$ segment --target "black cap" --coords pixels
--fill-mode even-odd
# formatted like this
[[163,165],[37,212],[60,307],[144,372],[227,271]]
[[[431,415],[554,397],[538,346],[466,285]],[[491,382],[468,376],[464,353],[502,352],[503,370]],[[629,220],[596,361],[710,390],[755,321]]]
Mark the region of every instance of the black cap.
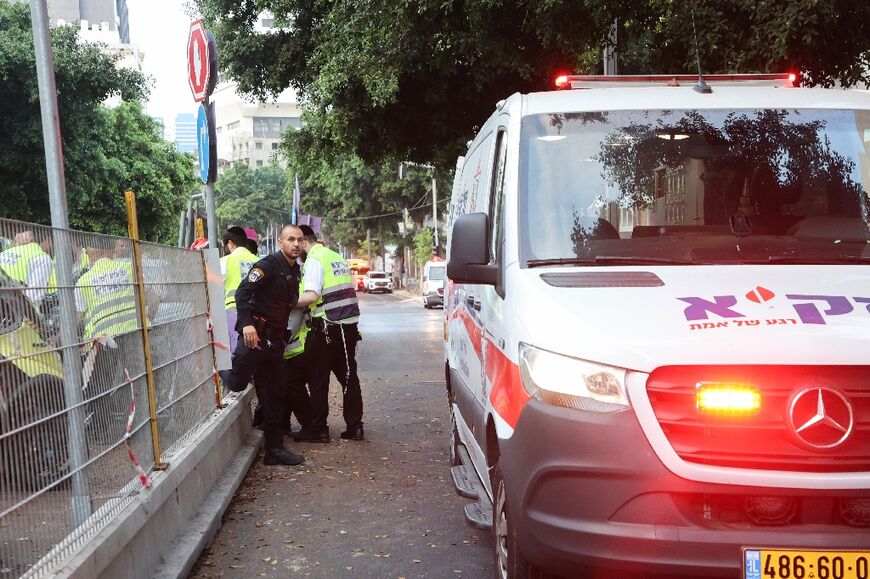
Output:
[[237,226],[234,226],[227,228],[227,232],[242,236],[243,238],[247,238],[247,235],[245,231],[242,227]]

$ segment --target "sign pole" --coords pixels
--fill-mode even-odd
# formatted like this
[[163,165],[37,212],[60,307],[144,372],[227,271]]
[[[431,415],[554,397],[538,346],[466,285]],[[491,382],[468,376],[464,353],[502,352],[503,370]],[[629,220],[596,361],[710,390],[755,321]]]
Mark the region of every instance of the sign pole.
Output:
[[217,78],[217,52],[213,35],[203,26],[202,21],[198,20],[191,23],[187,50],[189,83],[195,102],[201,103],[197,121],[198,158],[201,180],[205,184],[204,193],[207,217],[208,247],[213,248],[218,247],[216,210],[214,198],[214,183],[217,171],[216,133],[214,107],[208,100],[215,87]]
[[214,181],[209,181],[205,186],[205,203],[206,207],[209,248],[214,248],[218,247],[217,231],[216,210],[214,196]]

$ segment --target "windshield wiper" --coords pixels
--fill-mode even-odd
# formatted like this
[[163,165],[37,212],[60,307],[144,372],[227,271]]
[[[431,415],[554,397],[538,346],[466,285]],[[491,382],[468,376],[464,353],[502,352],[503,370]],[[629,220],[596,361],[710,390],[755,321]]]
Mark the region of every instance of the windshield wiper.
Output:
[[768,263],[785,264],[831,265],[850,264],[870,264],[870,257],[856,256],[827,257],[823,258],[819,257],[787,256],[768,256]]
[[558,265],[608,265],[612,264],[627,265],[705,265],[710,262],[682,260],[666,258],[631,256],[597,256],[593,258],[558,258],[529,260],[526,265],[531,268],[536,267]]

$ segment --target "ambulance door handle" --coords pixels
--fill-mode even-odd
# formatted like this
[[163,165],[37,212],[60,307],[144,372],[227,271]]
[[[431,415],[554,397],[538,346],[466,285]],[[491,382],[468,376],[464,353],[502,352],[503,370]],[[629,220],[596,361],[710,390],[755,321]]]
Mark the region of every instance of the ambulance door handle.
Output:
[[472,308],[473,306],[474,310],[479,311],[481,310],[481,302],[477,300],[474,300],[473,303]]
[[474,297],[472,296],[467,296],[466,299],[466,304],[473,307],[475,302]]

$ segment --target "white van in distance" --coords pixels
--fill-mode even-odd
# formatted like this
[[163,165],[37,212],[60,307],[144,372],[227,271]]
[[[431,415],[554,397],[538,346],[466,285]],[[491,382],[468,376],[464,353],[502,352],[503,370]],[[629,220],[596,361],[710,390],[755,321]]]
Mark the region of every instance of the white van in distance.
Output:
[[794,88],[787,77],[775,75],[707,77],[710,92],[696,77],[567,77],[562,91],[513,95],[498,104],[459,162],[449,209],[445,365],[453,422],[453,478],[460,494],[475,499],[465,510],[471,524],[493,530],[497,577],[642,577],[728,577],[749,579],[870,578],[870,136],[870,95],[867,91]]
[[425,308],[429,309],[435,306],[443,306],[443,300],[447,276],[446,271],[446,262],[442,260],[438,261],[429,261],[424,265],[422,277],[422,282],[423,304]]

